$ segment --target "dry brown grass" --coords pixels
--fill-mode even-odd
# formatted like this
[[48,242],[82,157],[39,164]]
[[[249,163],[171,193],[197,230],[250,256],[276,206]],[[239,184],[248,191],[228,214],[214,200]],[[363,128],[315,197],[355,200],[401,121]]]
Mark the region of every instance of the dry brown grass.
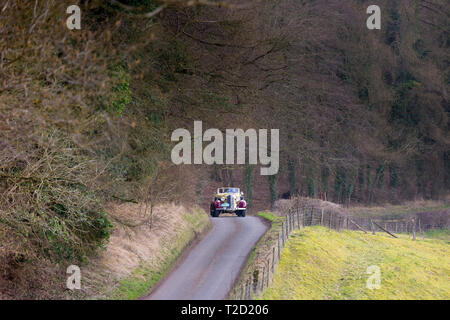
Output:
[[167,255],[167,251],[171,249],[170,244],[174,243],[181,234],[187,231],[192,232],[195,236],[198,232],[197,225],[192,224],[192,219],[198,219],[198,225],[207,225],[208,218],[206,214],[197,212],[191,212],[184,207],[172,203],[154,208],[154,219],[151,231],[147,222],[135,227],[128,226],[126,221],[149,221],[144,217],[148,217],[150,209],[142,205],[130,203],[111,204],[107,210],[114,222],[115,227],[112,233],[107,249],[91,262],[87,267],[83,268],[83,294],[85,298],[106,298],[113,292],[121,280],[131,275],[133,271],[144,263],[149,267],[156,270],[161,267]]
[[13,268],[3,269],[0,275],[0,300],[5,299],[103,299],[111,296],[121,280],[131,275],[135,269],[145,263],[148,268],[159,270],[169,256],[175,242],[184,234],[189,233],[192,240],[208,225],[208,216],[198,208],[188,210],[184,207],[172,203],[154,208],[153,226],[150,230],[148,222],[150,206],[131,203],[110,203],[107,207],[108,216],[112,219],[114,225],[109,242],[105,250],[101,251],[86,264],[81,265],[82,290],[69,291],[66,287],[66,264],[55,265],[49,261],[41,261],[37,264],[21,264]]
[[[144,260],[157,257],[157,253],[164,247],[164,243],[169,240],[188,225],[184,217],[186,210],[184,207],[171,204],[164,206],[155,207],[155,219],[153,228],[150,230],[148,224],[143,224],[137,227],[130,227],[116,222],[116,227],[110,239],[110,242],[106,251],[102,253],[100,257],[93,262],[92,266],[96,269],[99,267],[121,276],[126,276]],[[146,213],[142,205],[130,203],[125,204],[113,205],[108,211],[112,217],[120,218],[122,221],[128,219],[135,221],[142,218],[149,213],[149,208]]]
[[323,209],[327,211],[343,214],[347,213],[346,212],[342,205],[334,203],[329,201],[325,201],[318,199],[311,198],[305,197],[298,197],[290,199],[284,199],[278,200],[276,205],[274,208],[274,213],[278,215],[286,215],[291,207],[311,207],[319,209]]

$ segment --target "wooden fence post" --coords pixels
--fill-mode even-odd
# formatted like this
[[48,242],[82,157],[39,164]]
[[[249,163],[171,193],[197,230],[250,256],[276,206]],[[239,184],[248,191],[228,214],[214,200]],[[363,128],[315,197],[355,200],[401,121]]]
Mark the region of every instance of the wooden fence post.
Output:
[[288,223],[289,222],[285,221],[284,237],[285,237],[283,245],[284,248],[286,246],[286,242],[288,238],[287,229],[288,231]]
[[261,294],[264,290],[265,278],[265,265],[263,268],[262,279],[260,288]]
[[291,232],[295,229],[294,220],[295,219],[291,219],[294,217],[294,213],[293,211],[289,217],[289,221],[290,219],[289,223],[291,226],[291,231],[288,233],[291,234]]
[[373,222],[374,224],[387,233],[395,238],[399,238],[387,230],[385,229],[375,222]]
[[329,217],[329,229],[331,229],[332,221],[332,215],[333,217],[332,212],[330,212]]
[[286,222],[286,233],[285,231],[286,239],[286,243],[289,239],[289,216]]
[[287,229],[286,236],[286,240],[288,240],[290,235],[290,226],[291,228],[290,222],[290,218],[288,217]]
[[416,239],[416,222],[414,218],[412,219],[413,227],[412,225],[413,240],[414,242]]
[[292,215],[291,220],[292,218],[292,222],[293,230],[297,229],[296,228],[295,219],[295,212],[293,212]]
[[279,263],[281,255],[281,251],[280,248],[281,250],[280,240],[280,236],[279,234],[278,241],[278,260],[277,260]]
[[372,219],[370,219],[371,228],[372,230],[372,234],[375,235],[376,233],[375,234],[375,229]]
[[298,225],[297,227],[296,220],[296,212],[293,212],[292,217],[293,226],[293,230],[297,229]]
[[322,207],[321,212],[321,223],[320,223],[323,227],[323,218],[324,214],[324,210]]
[[288,236],[289,236],[293,228],[292,223],[292,212],[289,216],[289,229]]
[[286,239],[290,238],[289,237],[289,216],[290,215],[286,216],[286,221],[285,219],[286,225],[286,230],[285,235],[286,233]]
[[293,211],[292,215],[291,220],[292,218],[292,230],[295,230],[295,214]]
[[286,215],[285,224],[286,222],[286,234],[288,234],[289,230],[289,215],[290,214]]
[[287,218],[288,223],[287,227],[288,225],[287,235],[287,239],[289,239],[291,228],[291,220],[290,216],[291,218],[290,214]]
[[367,231],[355,222],[354,221],[350,219],[350,222],[359,229],[367,234]]
[[259,275],[260,273],[258,269],[258,276],[255,282],[254,275],[252,276],[251,285],[250,297],[252,300],[252,298],[255,294],[255,292],[258,288],[258,283]]
[[272,273],[274,272],[275,260],[275,247],[273,247],[272,258]]
[[305,224],[306,219],[305,221],[306,205],[303,210],[303,214],[302,221],[303,221],[302,224],[304,228]]
[[248,291],[248,299],[250,300],[252,297],[253,285],[253,281],[250,277]]
[[293,212],[291,216],[292,222],[292,230],[296,229],[295,228],[295,213]]

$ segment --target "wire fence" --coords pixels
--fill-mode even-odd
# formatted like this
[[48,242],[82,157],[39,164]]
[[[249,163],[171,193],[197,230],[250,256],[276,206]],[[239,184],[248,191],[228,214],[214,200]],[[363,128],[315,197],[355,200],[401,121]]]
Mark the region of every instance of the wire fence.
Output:
[[307,226],[314,226],[318,225],[339,231],[344,229],[349,230],[358,230],[366,233],[370,233],[374,234],[378,231],[385,232],[396,238],[396,233],[407,233],[412,235],[413,240],[416,240],[416,232],[422,233],[431,229],[446,227],[449,225],[444,226],[427,223],[421,223],[421,219],[416,217],[409,217],[404,219],[392,220],[378,220],[366,217],[356,217],[325,209],[311,206],[302,206],[296,205],[289,209],[285,216],[286,218],[283,222],[277,239],[270,249],[265,251],[265,257],[258,257],[259,262],[257,267],[248,275],[235,286],[230,295],[230,298],[236,300],[249,300],[260,295],[270,284],[273,280],[276,267],[280,260],[282,252],[292,232],[303,228]]

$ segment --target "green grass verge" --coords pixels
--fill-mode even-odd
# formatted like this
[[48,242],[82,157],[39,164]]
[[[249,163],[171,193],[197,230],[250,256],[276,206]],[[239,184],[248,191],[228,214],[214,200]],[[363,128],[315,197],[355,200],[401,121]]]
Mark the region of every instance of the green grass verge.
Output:
[[258,216],[265,219],[271,223],[271,227],[266,233],[258,242],[253,248],[247,261],[246,268],[247,269],[251,266],[256,256],[259,254],[267,251],[266,248],[271,246],[277,241],[279,233],[281,230],[282,224],[286,217],[282,216],[278,216],[270,212],[258,212]]
[[271,222],[276,222],[280,221],[282,222],[284,218],[276,215],[271,212],[258,212],[258,216],[259,216]]
[[152,287],[156,284],[170,271],[185,248],[194,241],[199,234],[204,232],[212,226],[207,215],[201,210],[197,210],[190,214],[186,214],[184,218],[188,223],[189,227],[181,233],[174,239],[168,243],[164,251],[160,253],[162,255],[160,264],[156,267],[148,263],[143,263],[136,269],[132,273],[129,277],[122,279],[117,287],[108,295],[108,299],[121,300],[134,300],[148,293]]
[[258,265],[259,259],[266,256],[268,252],[272,252],[271,248],[276,242],[284,220],[287,218],[283,216],[278,216],[270,212],[264,212],[258,212],[258,216],[270,222],[271,226],[268,231],[264,234],[258,242],[253,248],[251,252],[244,268],[235,286],[231,292],[230,295],[231,298],[240,290],[242,283],[250,277],[254,276],[253,271],[255,270],[255,266]]
[[[294,231],[283,252],[280,264],[277,266],[273,282],[259,298],[264,299],[450,299],[450,248],[447,242],[437,239],[429,239],[412,241],[410,236],[400,235],[400,239],[395,239],[385,234],[370,235],[355,231],[346,231],[338,232],[317,226]],[[381,272],[381,288],[371,290],[366,288],[366,283],[369,276],[366,272],[367,268],[372,265],[380,266]]]

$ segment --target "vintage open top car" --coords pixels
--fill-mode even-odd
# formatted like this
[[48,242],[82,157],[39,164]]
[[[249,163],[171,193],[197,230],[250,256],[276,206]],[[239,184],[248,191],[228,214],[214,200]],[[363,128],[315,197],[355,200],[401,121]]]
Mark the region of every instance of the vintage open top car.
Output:
[[212,217],[218,217],[222,213],[234,213],[240,217],[245,217],[247,204],[244,199],[244,195],[239,188],[231,187],[222,187],[217,189],[217,193],[216,194],[213,201],[210,206],[210,212]]

